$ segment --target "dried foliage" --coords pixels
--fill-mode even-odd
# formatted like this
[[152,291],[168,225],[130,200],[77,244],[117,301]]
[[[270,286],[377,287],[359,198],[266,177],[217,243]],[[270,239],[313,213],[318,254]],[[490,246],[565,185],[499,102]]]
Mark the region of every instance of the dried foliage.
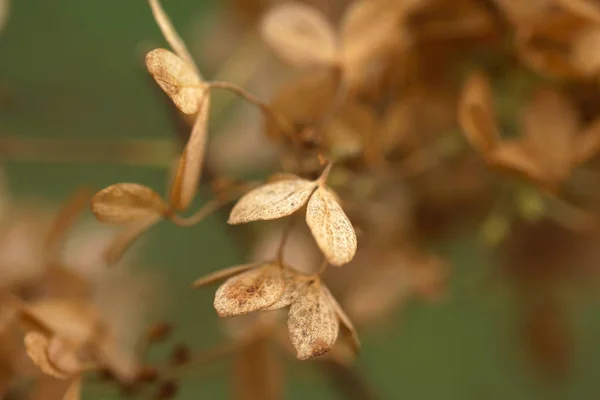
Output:
[[[303,361],[317,356],[329,373],[361,387],[339,389],[357,399],[372,399],[351,366],[361,347],[357,330],[385,324],[411,300],[443,301],[452,265],[431,250],[472,232],[498,263],[519,304],[521,334],[532,359],[554,380],[567,376],[572,362],[573,341],[566,313],[571,288],[598,278],[598,154],[600,150],[600,55],[600,7],[592,0],[425,0],[380,0],[280,2],[269,6],[255,0],[232,0],[228,19],[234,38],[210,32],[211,47],[229,56],[222,69],[205,78],[158,0],[149,0],[149,7],[169,49],[157,47],[145,54],[145,65],[160,93],[185,125],[171,180],[164,196],[138,183],[116,183],[97,192],[89,202],[96,219],[121,228],[96,250],[93,262],[103,267],[117,263],[137,238],[161,220],[189,227],[233,202],[222,215],[252,262],[219,270],[194,281],[194,289],[218,283],[213,304],[231,339],[228,344],[199,355],[209,360],[234,352],[235,397],[241,399],[280,399],[283,395],[280,356],[272,346]],[[42,373],[65,382],[59,393],[65,399],[79,399],[83,380],[91,374],[109,373],[116,384],[140,398],[150,390],[161,400],[177,395],[179,368],[194,359],[187,345],[177,346],[166,365],[146,363],[146,352],[153,343],[167,339],[165,324],[140,335],[132,310],[126,317],[119,296],[85,273],[68,268],[62,254],[67,232],[89,199],[79,196],[68,202],[46,234],[39,234],[37,213],[22,219],[0,203],[0,253],[0,305],[11,309],[5,327],[8,346],[6,388],[22,377],[39,382],[41,375],[16,368],[18,355],[26,354]],[[214,92],[222,90],[244,102],[244,108],[226,117],[237,122],[238,131],[216,146],[208,136],[230,104]],[[181,216],[195,203],[201,183],[211,190],[213,198],[190,216]],[[241,180],[253,174],[264,176],[258,184]],[[8,3],[0,0],[0,30]],[[244,172],[243,176],[227,176],[222,170]],[[243,31],[251,39],[240,45]],[[285,63],[272,62],[273,52]]]

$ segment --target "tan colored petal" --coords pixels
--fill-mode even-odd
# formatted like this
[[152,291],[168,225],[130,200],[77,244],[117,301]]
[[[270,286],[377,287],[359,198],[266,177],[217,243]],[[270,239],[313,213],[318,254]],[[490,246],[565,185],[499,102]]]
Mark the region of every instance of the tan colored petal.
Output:
[[228,224],[238,224],[261,220],[269,220],[281,218],[290,215],[302,207],[308,200],[316,186],[315,182],[299,178],[294,179],[288,179],[264,185],[251,191],[242,197],[233,208],[228,219]]
[[84,343],[90,340],[96,332],[98,328],[98,317],[94,310],[78,302],[58,299],[49,300],[42,300],[26,305],[22,310],[22,318],[32,325],[36,324],[41,327],[41,330],[67,338],[78,343]]
[[226,279],[255,267],[262,263],[250,263],[252,264],[247,264],[235,266],[219,270],[204,276],[198,279],[192,284],[193,288],[198,288],[212,284]]
[[319,247],[327,259],[330,264],[337,266],[341,266],[349,262],[354,257],[357,247],[357,241],[356,234],[352,225],[336,198],[336,196],[330,189],[323,187],[319,187],[315,192],[308,202],[306,218],[307,223]]
[[341,324],[345,329],[348,333],[350,337],[350,342],[354,353],[358,354],[361,346],[358,334],[352,322],[348,316],[328,289],[328,288],[322,285],[322,292],[328,296],[332,305]]
[[486,76],[478,71],[470,76],[463,88],[459,101],[458,118],[460,125],[467,140],[478,152],[485,156],[496,147],[500,141],[500,134],[497,125],[493,104],[492,92],[489,81]]
[[575,164],[580,164],[585,162],[598,155],[600,151],[600,117],[594,121],[577,136],[575,141],[573,158]]
[[359,0],[352,3],[347,9],[343,17],[340,30],[341,46],[341,61],[348,79],[355,80],[356,76],[363,70],[366,63],[386,50],[399,41],[402,31],[400,26],[402,11],[396,7],[392,8],[386,2],[378,1]]
[[571,51],[571,62],[578,71],[584,75],[589,76],[597,75],[600,71],[600,52],[597,51],[600,47],[600,28],[596,26],[584,30],[577,35],[573,42],[573,45]]
[[147,69],[160,87],[171,99],[178,109],[185,114],[194,114],[198,112],[203,101],[203,98],[208,95],[208,89],[204,87],[202,82],[192,67],[175,54],[165,49],[158,48],[148,53],[145,59]]
[[109,223],[120,224],[141,220],[152,216],[166,214],[168,206],[160,196],[151,189],[145,186],[133,183],[119,183],[108,187],[96,193],[91,200],[91,205],[92,211],[98,220]]
[[143,219],[134,222],[125,227],[115,236],[113,240],[104,252],[104,257],[105,261],[108,265],[112,265],[118,262],[123,256],[127,250],[133,243],[139,237],[162,219],[162,216],[158,215],[151,215]]
[[26,333],[24,340],[26,351],[29,357],[40,369],[44,373],[58,379],[65,379],[69,376],[55,368],[49,361],[47,353],[49,342],[48,338],[42,333],[34,331],[31,331]]
[[523,137],[534,154],[549,175],[557,179],[562,179],[567,175],[571,167],[571,160],[573,151],[575,136],[579,128],[579,117],[573,105],[559,93],[548,88],[537,92],[524,110],[522,123],[523,127]]
[[285,288],[283,293],[277,301],[263,310],[277,310],[291,305],[297,298],[301,292],[308,283],[308,278],[306,275],[300,274],[289,268],[285,268],[283,272],[285,284]]
[[79,400],[81,399],[82,381],[81,377],[77,376],[79,377],[74,378],[68,388],[64,395],[63,400]]
[[555,2],[574,14],[595,23],[600,23],[600,4],[595,0],[554,0]]
[[283,294],[285,287],[285,283],[282,268],[277,264],[272,263],[247,271],[228,279],[224,284],[219,287],[215,295],[214,306],[219,316],[225,317],[244,314],[266,308],[276,302]]
[[337,338],[339,330],[339,321],[334,306],[331,302],[330,297],[322,290],[320,282],[313,282],[305,287],[305,289],[295,302],[291,305],[288,320],[288,327],[292,343],[295,349],[298,359],[305,360],[325,353],[331,349]]
[[159,0],[149,0],[149,4],[151,8],[154,17],[165,39],[171,48],[181,59],[189,64],[194,70],[198,78],[202,81],[202,76],[196,67],[195,63],[182,39],[173,27],[172,23],[162,7]]
[[505,142],[491,153],[489,161],[491,165],[505,171],[514,173],[537,183],[546,183],[549,179],[543,168],[539,164],[529,149],[519,139]]
[[58,336],[54,336],[50,338],[47,349],[47,357],[51,364],[58,370],[69,376],[73,376],[83,370],[83,366],[77,354],[78,346],[73,342],[65,338]]
[[190,137],[182,154],[179,162],[177,172],[171,188],[171,202],[172,206],[178,209],[183,210],[187,209],[192,202],[196,194],[200,180],[206,147],[206,143],[208,131],[208,122],[210,106],[210,97],[206,96],[204,99],[194,123]]
[[298,2],[291,2],[278,5],[270,10],[263,19],[261,29],[262,37],[277,53],[283,60],[300,67],[315,65],[329,65],[334,62],[336,55],[336,35],[329,23],[321,13],[313,7]]

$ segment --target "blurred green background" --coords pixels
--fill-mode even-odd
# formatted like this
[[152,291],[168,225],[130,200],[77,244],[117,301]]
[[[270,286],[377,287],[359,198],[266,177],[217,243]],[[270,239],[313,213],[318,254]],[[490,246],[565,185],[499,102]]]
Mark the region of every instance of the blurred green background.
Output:
[[[150,45],[165,45],[145,1],[15,0],[7,27],[0,35],[0,137],[48,139],[165,139],[165,154],[169,153],[168,141],[176,138],[174,121],[160,94],[149,80],[142,66],[143,53]],[[551,383],[539,378],[529,364],[516,334],[516,318],[509,292],[487,280],[494,268],[471,235],[439,246],[438,251],[452,261],[453,273],[448,295],[440,304],[411,304],[379,331],[362,334],[364,351],[358,362],[359,368],[383,399],[465,400],[470,399],[596,399],[600,394],[600,303],[592,298],[572,316],[577,334],[574,373],[566,383]],[[162,223],[147,235],[139,267],[155,269],[162,274],[169,289],[167,319],[176,325],[175,342],[184,341],[199,350],[222,341],[216,314],[212,308],[212,290],[191,291],[188,284],[203,273],[244,261],[244,256],[234,245],[222,219],[214,217],[196,227],[185,229]],[[16,197],[33,196],[58,202],[82,184],[98,189],[119,181],[140,182],[161,191],[166,187],[167,166],[136,166],[88,162],[36,162],[36,158],[3,149],[0,143],[0,157]],[[230,397],[230,362],[222,360],[185,379],[178,399],[224,399]],[[287,374],[287,399],[333,399],[341,397],[309,362],[292,368]],[[203,0],[170,0],[163,4],[185,39],[190,40],[192,23],[214,4]],[[90,392],[84,398],[113,399]]]

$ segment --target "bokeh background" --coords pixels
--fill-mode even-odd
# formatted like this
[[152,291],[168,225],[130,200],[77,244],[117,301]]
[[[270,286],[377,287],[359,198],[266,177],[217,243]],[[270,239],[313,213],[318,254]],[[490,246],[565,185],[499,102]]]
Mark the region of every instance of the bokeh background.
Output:
[[[10,17],[0,37],[0,159],[16,201],[27,198],[57,204],[82,185],[98,189],[119,181],[141,183],[162,191],[166,188],[169,163],[177,146],[177,124],[170,109],[143,69],[143,54],[149,47],[165,45],[145,1],[13,0]],[[434,304],[411,303],[375,330],[362,334],[363,350],[356,367],[382,399],[472,400],[595,399],[600,396],[600,300],[592,296],[571,315],[576,337],[573,372],[565,382],[552,382],[539,376],[526,356],[517,332],[518,316],[509,291],[493,283],[494,266],[472,234],[456,233],[453,242],[438,244],[436,250],[452,263],[452,273],[446,295]],[[164,222],[147,234],[136,253],[136,267],[158,273],[166,289],[157,294],[166,305],[159,317],[174,324],[175,332],[171,342],[185,342],[197,351],[225,341],[212,305],[212,290],[191,291],[189,284],[201,274],[245,261],[222,217],[217,215],[192,228],[178,228]],[[163,5],[194,53],[211,40],[208,27],[217,16],[218,0],[169,0]],[[185,376],[178,399],[223,399],[231,397],[231,363],[226,357]],[[287,399],[343,399],[314,365],[291,363],[285,374]],[[111,144],[113,140],[147,144],[144,154],[122,152]],[[84,399],[111,399],[120,397],[87,389]],[[199,205],[209,197],[206,190],[198,200]],[[218,120],[211,129],[211,135],[218,134]]]

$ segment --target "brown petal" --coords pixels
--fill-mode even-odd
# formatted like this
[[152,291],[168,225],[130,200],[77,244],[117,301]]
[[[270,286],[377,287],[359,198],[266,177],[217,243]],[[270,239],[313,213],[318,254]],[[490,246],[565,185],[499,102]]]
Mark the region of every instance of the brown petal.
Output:
[[204,99],[197,116],[188,142],[180,159],[176,175],[171,188],[171,202],[172,206],[180,210],[186,210],[193,200],[198,188],[205,152],[208,126],[208,121],[210,105],[210,99],[207,95]]
[[298,359],[305,360],[325,353],[331,349],[337,339],[339,328],[339,321],[334,306],[331,302],[330,298],[322,289],[320,282],[314,282],[306,286],[304,291],[290,307],[288,322],[288,327],[292,343],[296,351]]
[[261,220],[269,220],[281,218],[290,215],[299,209],[306,203],[316,186],[315,182],[299,178],[294,179],[288,179],[264,185],[251,191],[242,197],[233,208],[228,219],[228,224],[238,224]]
[[91,201],[91,205],[92,211],[98,220],[109,223],[121,224],[145,219],[151,216],[162,215],[167,212],[168,206],[158,194],[151,189],[145,186],[133,183],[119,183],[103,189],[94,195]]
[[555,2],[574,14],[595,23],[600,23],[600,6],[596,0],[554,0]]
[[531,151],[519,140],[504,141],[505,142],[491,153],[489,161],[491,165],[505,171],[515,173],[521,176],[538,183],[544,183],[548,181],[548,177],[544,170],[533,156]]
[[151,8],[154,17],[165,39],[173,51],[190,66],[194,69],[197,77],[202,81],[202,77],[195,64],[195,63],[182,39],[173,27],[172,23],[162,7],[159,0],[149,0],[149,4]]
[[235,266],[219,270],[212,273],[204,276],[198,279],[192,284],[193,288],[198,288],[212,284],[226,279],[255,267],[262,263],[250,263],[252,264],[247,264]]
[[475,72],[468,79],[463,88],[459,101],[458,118],[460,125],[467,140],[474,148],[484,156],[487,156],[497,146],[500,141],[500,134],[497,127],[496,117],[494,111],[491,86],[486,76],[479,72]]
[[350,342],[354,353],[358,354],[361,346],[358,334],[352,322],[348,316],[328,289],[322,284],[322,290],[330,299],[330,301],[342,326],[346,329],[350,337]]
[[557,179],[563,179],[570,169],[575,137],[579,124],[579,116],[571,103],[557,92],[549,89],[539,90],[525,108],[522,121],[524,139],[536,157],[550,176]]
[[185,114],[194,114],[198,112],[203,101],[203,98],[208,95],[208,90],[203,86],[202,82],[192,67],[175,54],[165,49],[158,48],[148,53],[145,60],[147,68],[150,73],[161,88],[171,99],[181,112]]
[[81,377],[77,376],[79,377],[74,378],[68,388],[64,395],[63,400],[80,400],[81,398],[81,391],[82,381]]
[[334,193],[330,189],[323,187],[319,187],[315,192],[309,201],[307,208],[306,221],[319,247],[327,259],[330,264],[337,266],[341,266],[349,262],[354,257],[357,247],[357,243],[356,234],[352,225],[342,208],[339,204]]
[[594,121],[578,135],[577,135],[574,148],[574,163],[579,164],[583,163],[597,155],[600,150],[600,118]]
[[300,274],[288,268],[284,268],[283,276],[284,274],[285,288],[283,293],[277,301],[263,310],[277,310],[291,305],[297,298],[308,282],[308,278],[306,275]]
[[283,294],[285,287],[285,283],[282,268],[277,264],[272,263],[247,271],[228,279],[224,284],[219,287],[215,295],[214,306],[219,316],[225,317],[244,314],[266,308],[276,302]]
[[40,368],[42,372],[58,379],[65,379],[69,376],[55,368],[49,361],[47,353],[49,342],[48,338],[42,333],[34,331],[31,331],[26,333],[24,340],[26,351],[30,359]]
[[597,51],[600,47],[600,28],[595,26],[584,30],[574,39],[571,51],[571,62],[578,71],[587,76],[592,76],[597,75],[600,71],[600,52]]
[[48,343],[47,352],[47,356],[52,365],[62,372],[69,376],[73,376],[83,370],[83,366],[77,354],[78,345],[73,342],[65,338],[58,336],[53,336]]
[[295,2],[291,2],[277,5],[267,13],[262,22],[261,31],[264,40],[286,61],[296,66],[328,65],[334,62],[336,55],[336,38],[335,33],[329,23],[319,11],[310,6]]
[[113,240],[104,252],[104,259],[108,265],[112,265],[118,262],[123,256],[127,250],[133,243],[138,238],[147,231],[154,225],[160,221],[162,217],[159,215],[152,215],[134,222],[126,226],[115,236]]

